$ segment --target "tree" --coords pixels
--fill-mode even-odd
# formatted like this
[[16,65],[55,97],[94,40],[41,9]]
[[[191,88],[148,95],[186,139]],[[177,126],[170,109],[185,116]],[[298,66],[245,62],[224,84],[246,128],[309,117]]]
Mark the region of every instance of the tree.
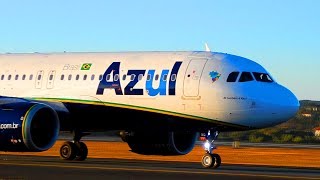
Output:
[[255,143],[259,143],[263,141],[264,137],[262,136],[257,136],[254,134],[250,134],[249,137],[249,142]]
[[281,137],[281,139],[282,143],[286,143],[290,141],[291,141],[291,140],[293,137],[293,135],[289,134],[283,134]]
[[299,136],[295,136],[292,140],[292,142],[297,143],[299,143],[303,142],[303,138]]

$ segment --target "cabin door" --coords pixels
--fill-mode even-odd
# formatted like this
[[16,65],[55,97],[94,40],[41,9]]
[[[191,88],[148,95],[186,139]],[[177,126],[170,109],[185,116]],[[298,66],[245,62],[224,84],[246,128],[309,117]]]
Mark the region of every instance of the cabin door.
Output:
[[199,85],[202,73],[205,65],[207,61],[207,59],[201,58],[197,59],[193,59],[189,62],[186,73],[184,79],[183,90],[184,96],[189,97],[195,97],[199,95]]

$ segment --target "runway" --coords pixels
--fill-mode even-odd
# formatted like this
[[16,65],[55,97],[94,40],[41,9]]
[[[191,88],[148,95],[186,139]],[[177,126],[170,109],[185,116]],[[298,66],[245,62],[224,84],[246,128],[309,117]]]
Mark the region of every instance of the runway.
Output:
[[225,179],[308,179],[320,179],[320,168],[288,168],[280,167],[258,166],[236,165],[224,164],[218,169],[205,169],[198,163],[155,161],[121,159],[89,158],[85,161],[65,161],[61,160],[57,157],[37,156],[5,155],[0,155],[0,179],[47,179],[92,179],[96,180],[101,179],[171,179],[216,179],[220,178]]

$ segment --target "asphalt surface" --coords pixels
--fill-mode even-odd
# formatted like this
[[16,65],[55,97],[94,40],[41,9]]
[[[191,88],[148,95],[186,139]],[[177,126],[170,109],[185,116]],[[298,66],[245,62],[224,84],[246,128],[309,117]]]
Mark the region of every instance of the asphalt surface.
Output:
[[0,179],[37,179],[45,180],[56,179],[60,180],[65,179],[91,179],[95,180],[102,179],[131,179],[149,179],[198,179],[244,179],[248,180],[253,179],[302,179],[306,180],[311,179],[320,179],[320,169],[295,168],[272,167],[260,166],[254,166],[234,165],[222,164],[219,169],[203,169],[200,163],[163,162],[157,161],[120,160],[118,159],[94,159],[90,158],[85,161],[64,161],[56,157],[24,156],[4,155],[0,155]]

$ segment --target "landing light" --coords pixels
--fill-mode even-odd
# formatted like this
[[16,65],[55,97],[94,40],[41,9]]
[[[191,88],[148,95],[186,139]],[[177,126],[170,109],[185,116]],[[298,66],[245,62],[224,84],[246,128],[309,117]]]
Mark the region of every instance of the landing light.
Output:
[[204,145],[205,149],[209,149],[210,148],[210,144],[207,140],[207,143],[206,141]]

